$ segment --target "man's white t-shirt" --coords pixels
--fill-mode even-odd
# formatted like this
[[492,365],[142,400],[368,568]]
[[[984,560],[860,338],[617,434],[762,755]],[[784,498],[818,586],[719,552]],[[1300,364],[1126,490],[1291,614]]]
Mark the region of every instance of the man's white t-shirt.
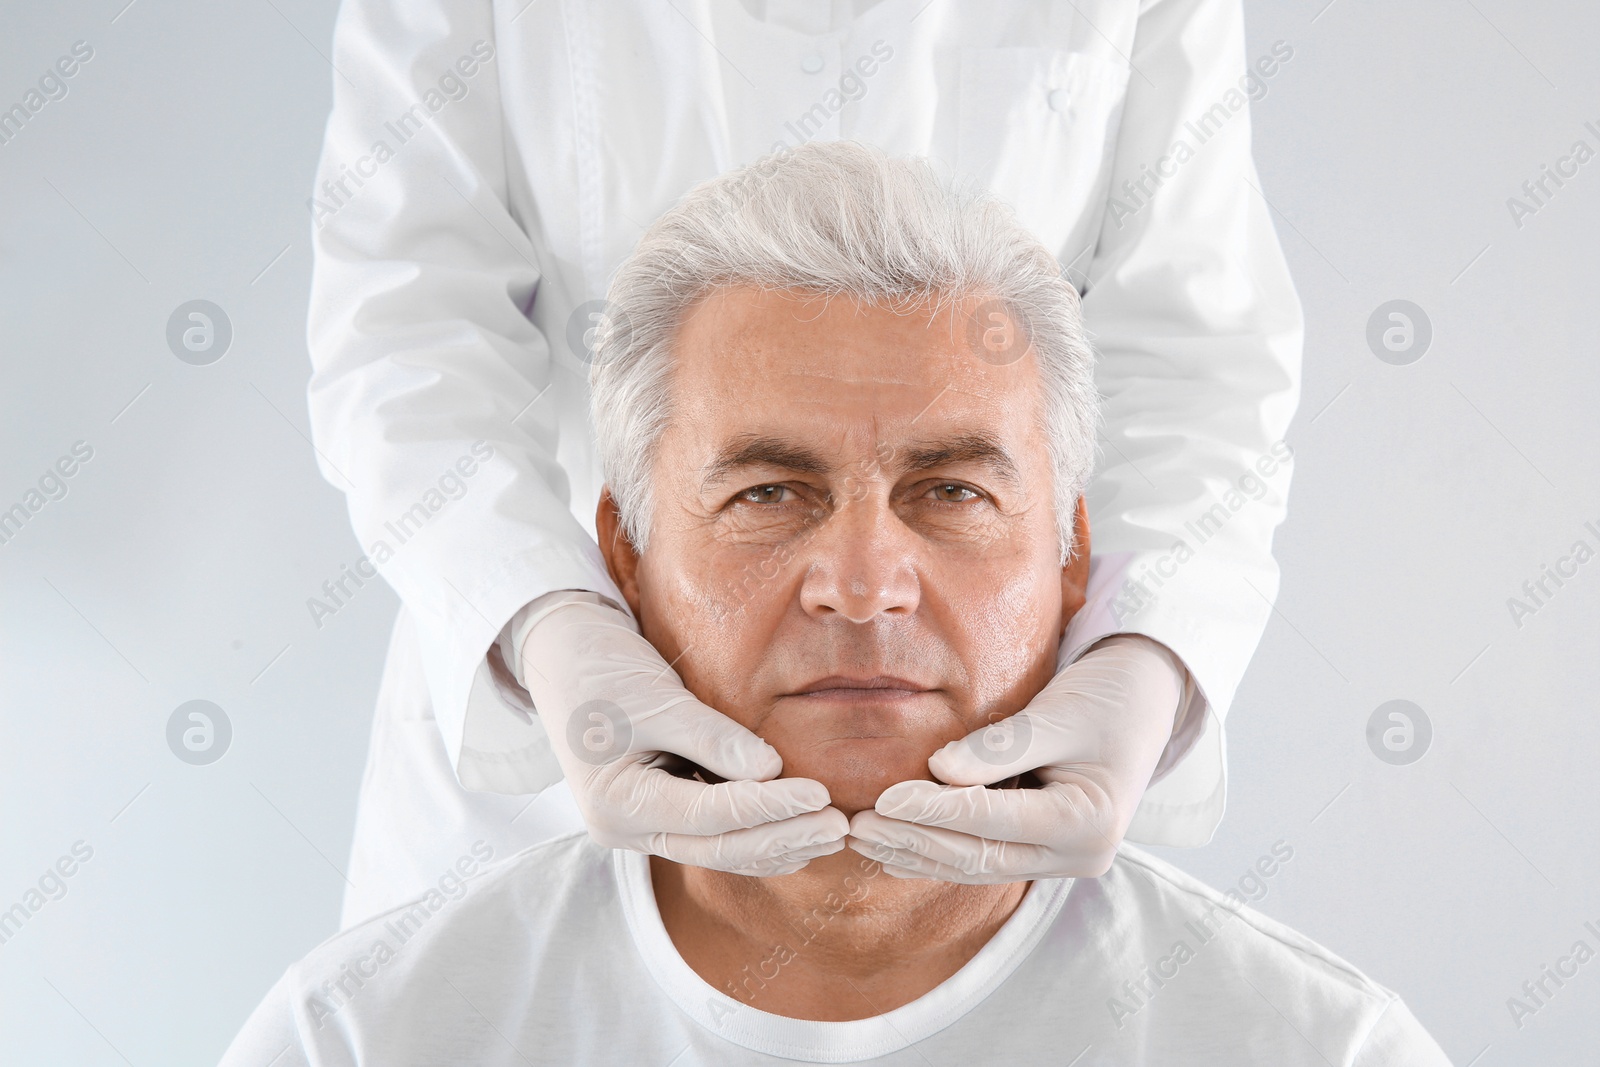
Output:
[[[1035,880],[1008,921],[962,969],[920,999],[876,1017],[844,1022],[804,1021],[763,1012],[702,980],[676,952],[656,910],[647,855],[603,849],[580,831],[522,851],[471,881],[459,900],[436,892],[334,936],[288,970],[259,1006],[223,1060],[224,1067],[444,1064],[692,1065],[867,1062],[922,1067],[982,1063],[1117,1065],[1447,1065],[1449,1061],[1397,996],[1314,942],[1126,844],[1101,878]],[[747,984],[778,979],[787,956],[778,947],[743,972]],[[791,953],[843,903],[836,898],[796,928]],[[858,996],[841,982],[841,998]]]

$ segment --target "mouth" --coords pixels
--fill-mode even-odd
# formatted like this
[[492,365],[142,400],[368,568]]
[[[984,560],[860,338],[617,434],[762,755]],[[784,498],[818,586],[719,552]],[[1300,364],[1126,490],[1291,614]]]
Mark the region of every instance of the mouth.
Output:
[[931,687],[899,677],[880,675],[865,677],[856,677],[836,675],[814,680],[788,696],[824,699],[842,699],[854,701],[903,699],[936,691]]

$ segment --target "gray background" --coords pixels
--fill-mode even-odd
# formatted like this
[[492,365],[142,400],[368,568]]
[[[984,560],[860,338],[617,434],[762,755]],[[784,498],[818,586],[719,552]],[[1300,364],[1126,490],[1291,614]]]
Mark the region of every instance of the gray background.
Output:
[[[65,8],[11,1],[0,34],[0,108],[14,103],[78,39],[96,54],[0,155],[1,510],[82,439],[95,455],[0,553],[0,909],[11,906],[79,839],[94,854],[0,951],[0,1062],[20,1064],[210,1064],[282,968],[334,930],[372,704],[396,597],[376,582],[317,630],[304,601],[360,554],[337,492],[319,479],[306,438],[304,321],[309,270],[307,197],[330,92],[331,0],[99,2]],[[1295,51],[1254,110],[1260,171],[1308,316],[1304,398],[1289,439],[1299,456],[1289,521],[1279,534],[1283,594],[1229,718],[1232,782],[1227,819],[1210,847],[1164,854],[1218,887],[1231,885],[1280,838],[1295,850],[1256,906],[1322,942],[1404,996],[1459,1065],[1587,1063],[1600,1035],[1600,960],[1590,961],[1519,1029],[1505,1002],[1600,922],[1596,839],[1600,561],[1591,561],[1534,615],[1514,625],[1506,600],[1600,521],[1595,423],[1600,158],[1516,227],[1505,200],[1600,122],[1600,13],[1592,4],[1472,0],[1430,4],[1250,2],[1250,56],[1284,39]],[[230,352],[211,367],[180,363],[164,343],[168,315],[196,297],[221,304],[236,332]],[[234,728],[231,749],[210,767],[180,763],[165,742],[172,710],[199,697],[223,706]],[[1415,700],[1435,728],[1426,757],[1406,767],[1382,763],[1367,746],[1366,721],[1383,701]],[[1369,315],[1398,297],[1419,303],[1433,323],[1431,349],[1408,367],[1381,363],[1365,342]]]

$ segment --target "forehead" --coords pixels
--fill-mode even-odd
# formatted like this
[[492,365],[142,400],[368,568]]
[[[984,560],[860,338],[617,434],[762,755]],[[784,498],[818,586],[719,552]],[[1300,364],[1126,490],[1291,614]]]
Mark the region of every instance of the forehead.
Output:
[[1032,350],[1005,360],[983,358],[978,339],[992,303],[972,296],[935,313],[929,304],[903,314],[843,296],[828,298],[797,291],[729,287],[715,291],[692,307],[675,337],[670,435],[714,444],[730,432],[757,432],[794,436],[821,448],[853,440],[857,444],[975,430],[1012,440],[1016,448],[1029,452],[1023,438],[1036,439],[1043,402],[1039,368]]

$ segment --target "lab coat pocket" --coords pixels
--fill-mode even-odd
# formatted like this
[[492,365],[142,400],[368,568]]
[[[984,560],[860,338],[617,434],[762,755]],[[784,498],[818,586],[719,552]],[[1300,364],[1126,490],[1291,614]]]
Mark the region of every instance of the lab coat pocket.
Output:
[[1126,64],[1081,51],[1039,47],[961,48],[957,158],[958,171],[977,179],[1015,206],[1023,222],[1050,248],[1069,259],[1094,243],[1108,193],[1115,141],[1129,74]]

